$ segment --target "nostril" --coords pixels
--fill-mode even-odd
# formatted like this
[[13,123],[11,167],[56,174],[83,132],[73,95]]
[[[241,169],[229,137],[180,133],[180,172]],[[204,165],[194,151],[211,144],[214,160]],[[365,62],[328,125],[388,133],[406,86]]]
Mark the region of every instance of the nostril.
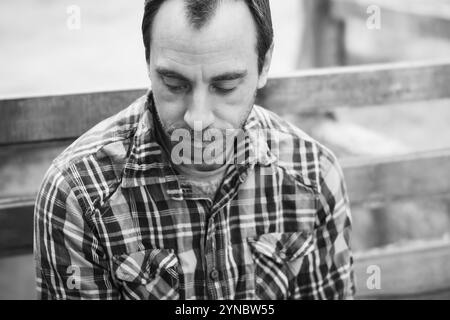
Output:
[[184,121],[194,130],[198,130],[202,131],[207,128],[211,126],[214,122],[214,115],[210,112],[205,111],[199,112],[195,112],[189,111],[185,113]]

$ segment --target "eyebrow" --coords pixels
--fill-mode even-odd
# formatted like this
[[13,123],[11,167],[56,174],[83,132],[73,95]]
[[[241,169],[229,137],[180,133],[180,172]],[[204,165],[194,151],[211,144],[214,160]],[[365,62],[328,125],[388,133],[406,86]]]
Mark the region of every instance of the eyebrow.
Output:
[[212,78],[212,82],[227,81],[240,79],[244,78],[247,74],[249,72],[245,71],[237,71],[235,72],[231,72],[220,75]]
[[162,76],[168,77],[175,78],[185,81],[189,82],[189,79],[177,72],[164,68],[157,68],[156,70],[159,75]]
[[[238,71],[230,72],[219,75],[212,78],[212,82],[228,81],[240,79],[244,78],[249,73],[245,70],[241,70],[243,71]],[[156,68],[157,73],[162,76],[176,78],[184,81],[188,81],[190,80],[178,72],[165,68],[161,67],[157,67],[159,68]]]

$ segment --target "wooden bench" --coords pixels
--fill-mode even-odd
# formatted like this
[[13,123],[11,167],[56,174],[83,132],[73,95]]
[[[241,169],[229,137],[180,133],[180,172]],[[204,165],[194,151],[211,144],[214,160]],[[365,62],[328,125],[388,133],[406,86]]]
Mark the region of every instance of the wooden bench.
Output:
[[[0,99],[0,180],[4,182],[0,186],[0,256],[5,258],[22,254],[31,254],[32,247],[33,205],[40,182],[51,161],[77,137],[98,122],[126,107],[135,99],[145,93],[145,89],[137,90],[9,99]],[[273,77],[259,94],[257,103],[280,114],[324,114],[339,107],[363,108],[372,105],[388,106],[389,104],[450,98],[450,60],[440,61],[335,68],[293,73],[282,77]],[[406,296],[421,297],[450,289],[450,242],[445,240],[422,243],[418,246],[392,249],[382,249],[372,252],[356,253],[355,266],[357,278],[358,298],[402,297]],[[346,178],[352,205],[371,202],[383,203],[394,199],[424,197],[431,195],[450,195],[450,149],[388,158],[372,159],[341,160]],[[366,283],[370,276],[370,268],[373,264],[381,269],[381,289],[370,290]],[[35,284],[29,283],[31,289]]]

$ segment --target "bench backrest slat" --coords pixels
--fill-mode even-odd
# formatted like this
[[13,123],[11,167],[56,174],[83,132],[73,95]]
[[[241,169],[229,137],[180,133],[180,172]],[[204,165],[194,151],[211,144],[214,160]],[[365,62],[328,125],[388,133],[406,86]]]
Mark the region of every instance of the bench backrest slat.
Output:
[[365,161],[360,160],[352,162],[342,161],[344,173],[349,189],[349,197],[354,205],[359,204],[373,202],[383,203],[394,200],[412,198],[423,198],[433,196],[446,195],[450,195],[450,149],[440,151],[424,152],[402,156],[391,157],[377,160],[373,159]]
[[440,240],[438,241],[430,241],[419,244],[410,244],[409,247],[404,247],[400,249],[383,250],[368,256],[355,256],[355,265],[354,269],[357,280],[357,295],[359,299],[403,299],[407,298],[416,299],[439,297],[439,293],[446,293],[445,299],[449,299],[450,277],[450,242],[446,240]]

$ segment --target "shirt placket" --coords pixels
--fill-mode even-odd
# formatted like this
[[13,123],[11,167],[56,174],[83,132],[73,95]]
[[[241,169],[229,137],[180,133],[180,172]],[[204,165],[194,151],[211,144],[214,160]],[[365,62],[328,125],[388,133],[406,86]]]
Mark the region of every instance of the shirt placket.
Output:
[[216,235],[215,230],[214,217],[211,217],[208,222],[206,239],[205,250],[205,264],[206,284],[208,296],[208,299],[214,299],[214,300],[222,298],[219,288],[220,284],[219,282],[220,278],[220,270],[217,264],[216,249]]
[[[240,184],[245,181],[248,174],[248,166],[245,170],[236,170],[230,175],[231,179],[224,179],[229,182],[222,185],[221,188],[227,190],[216,202],[211,209],[210,216],[207,227],[205,243],[205,265],[206,283],[209,299],[227,299],[231,288],[225,288],[222,286],[226,283],[227,271],[223,266],[225,265],[224,260],[220,258],[218,248],[218,241],[222,241],[227,237],[222,237],[217,233],[217,229],[225,230],[230,229],[225,226],[218,227],[219,223],[225,224],[230,223],[221,216],[222,210],[233,198],[237,193]],[[220,243],[220,248],[226,248],[227,244],[225,243]],[[234,187],[230,187],[232,183]]]
[[202,254],[204,258],[204,263],[205,283],[207,298],[216,300],[217,299],[223,298],[220,289],[220,270],[218,258],[216,256],[217,253],[216,248],[216,223],[215,225],[216,214],[213,215],[211,211],[212,207],[212,201],[207,198],[192,194],[192,189],[188,182],[184,181],[181,184],[181,192],[182,190],[184,200],[191,201],[196,201],[200,203],[206,203],[210,205],[202,205],[206,214],[207,219],[205,219],[206,228],[205,232],[204,245],[202,249]]
[[226,284],[227,271],[224,267],[224,262],[219,255],[218,247],[226,249],[227,243],[217,243],[217,241],[223,241],[224,238],[217,234],[217,230],[227,230],[226,226],[217,226],[221,223],[223,224],[230,223],[220,216],[222,210],[233,198],[237,193],[240,185],[246,180],[249,170],[252,170],[253,165],[248,162],[248,157],[244,164],[234,166],[234,170],[229,170],[225,176],[224,181],[220,188],[225,192],[218,192],[222,195],[216,198],[213,203],[210,199],[192,194],[192,186],[186,181],[178,176],[178,190],[171,190],[176,192],[182,196],[175,200],[195,201],[199,201],[203,207],[206,213],[206,226],[204,244],[202,249],[204,258],[203,265],[204,263],[205,285],[207,298],[213,300],[231,298],[227,296],[231,288],[223,288],[223,284]]

